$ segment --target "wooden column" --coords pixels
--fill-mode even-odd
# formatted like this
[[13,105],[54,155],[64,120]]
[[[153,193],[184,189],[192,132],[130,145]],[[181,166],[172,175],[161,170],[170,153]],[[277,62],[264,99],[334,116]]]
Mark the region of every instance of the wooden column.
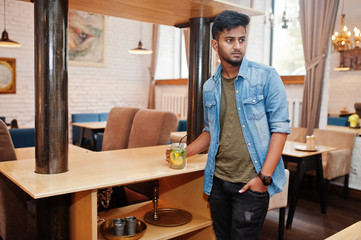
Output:
[[187,128],[187,144],[189,144],[197,138],[202,132],[204,125],[203,107],[202,90],[203,84],[210,76],[210,18],[192,18],[190,21],[190,36],[189,59],[189,71],[188,94],[188,105]]
[[[35,30],[34,34],[35,50],[35,139],[36,158],[35,172],[39,174],[53,174],[62,173],[68,171],[68,85],[67,66],[68,0],[34,0],[34,18]],[[37,223],[38,235],[37,239],[56,240],[69,239],[69,207],[70,203],[68,194],[49,198],[45,198],[37,200]]]

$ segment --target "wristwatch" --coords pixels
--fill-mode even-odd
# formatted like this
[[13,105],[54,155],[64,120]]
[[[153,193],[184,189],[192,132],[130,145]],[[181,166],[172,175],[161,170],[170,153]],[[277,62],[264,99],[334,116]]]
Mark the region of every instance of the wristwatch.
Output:
[[272,176],[266,176],[261,173],[263,172],[259,172],[258,176],[262,181],[265,186],[269,186],[268,185],[272,184]]

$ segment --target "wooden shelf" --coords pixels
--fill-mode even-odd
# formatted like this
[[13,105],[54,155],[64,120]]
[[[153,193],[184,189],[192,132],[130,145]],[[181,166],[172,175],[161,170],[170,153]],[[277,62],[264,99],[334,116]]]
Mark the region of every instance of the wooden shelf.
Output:
[[[136,216],[140,220],[144,221],[147,225],[147,229],[142,239],[147,240],[164,240],[174,238],[189,233],[206,228],[211,227],[212,221],[208,218],[204,217],[200,215],[195,212],[189,212],[192,214],[192,218],[191,222],[181,226],[173,227],[163,227],[155,226],[146,222],[143,218],[144,214],[149,211],[153,209],[153,205],[151,201],[116,209],[114,209],[107,211],[99,213],[99,216],[106,220],[110,220],[116,218],[122,218],[128,216]],[[159,204],[159,208],[180,208],[171,204],[160,200]],[[98,229],[98,239],[105,239],[102,235]]]
[[[160,200],[159,207],[173,207],[186,210],[192,214],[193,218],[191,222],[182,226],[169,228],[152,226],[147,224],[148,228],[146,234],[141,239],[168,239],[172,238],[193,240],[194,239],[214,239],[211,223],[211,219],[208,204],[206,199],[206,195],[202,192],[204,170],[197,171],[181,174],[181,171],[177,171],[179,174],[172,175],[159,178],[159,198]],[[71,239],[101,239],[97,227],[97,189],[74,193],[72,196],[70,224],[71,232]],[[142,220],[144,213],[152,209],[152,202],[147,202],[99,213],[99,215],[107,220],[119,217],[134,215]]]

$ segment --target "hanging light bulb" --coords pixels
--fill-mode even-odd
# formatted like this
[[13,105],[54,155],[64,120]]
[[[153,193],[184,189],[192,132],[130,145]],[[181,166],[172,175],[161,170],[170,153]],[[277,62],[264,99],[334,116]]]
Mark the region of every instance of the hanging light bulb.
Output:
[[0,41],[0,46],[3,47],[20,47],[21,45],[21,44],[10,39],[9,38],[8,32],[6,30],[6,5],[5,0],[4,1],[4,32],[3,30],[2,35]]
[[152,50],[150,50],[143,48],[141,39],[138,43],[138,47],[133,49],[128,50],[129,53],[136,54],[151,54],[152,52]]
[[[129,53],[134,54],[152,54],[152,50],[150,50],[143,48],[143,45],[141,40],[140,41],[139,39],[138,46],[139,47],[132,49],[128,50]],[[141,39],[142,33],[142,26],[141,24],[143,23],[140,23],[140,39]]]

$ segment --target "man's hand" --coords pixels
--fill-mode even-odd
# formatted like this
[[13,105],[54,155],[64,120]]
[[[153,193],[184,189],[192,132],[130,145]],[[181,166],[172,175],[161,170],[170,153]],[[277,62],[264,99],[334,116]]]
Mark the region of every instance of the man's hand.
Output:
[[268,188],[268,186],[265,186],[260,178],[257,176],[248,182],[239,192],[240,193],[242,193],[248,190],[249,189],[253,191],[260,192],[266,192]]
[[169,145],[167,149],[166,150],[166,162],[169,163],[170,155],[171,146]]

